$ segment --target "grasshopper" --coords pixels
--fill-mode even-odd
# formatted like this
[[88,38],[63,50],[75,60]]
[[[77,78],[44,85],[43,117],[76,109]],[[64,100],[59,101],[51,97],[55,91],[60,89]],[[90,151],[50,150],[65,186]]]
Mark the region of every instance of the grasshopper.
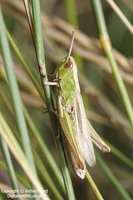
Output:
[[84,179],[86,170],[86,167],[85,160],[89,166],[94,166],[96,162],[95,154],[94,152],[93,143],[104,152],[110,152],[110,149],[98,135],[90,123],[87,119],[83,102],[81,95],[79,82],[78,79],[77,65],[74,59],[71,55],[74,40],[75,36],[75,29],[72,34],[68,56],[64,58],[55,72],[54,81],[46,83],[44,84],[52,85],[56,85],[56,96],[57,110],[57,114],[60,124],[65,140],[69,154],[74,170],[80,179]]

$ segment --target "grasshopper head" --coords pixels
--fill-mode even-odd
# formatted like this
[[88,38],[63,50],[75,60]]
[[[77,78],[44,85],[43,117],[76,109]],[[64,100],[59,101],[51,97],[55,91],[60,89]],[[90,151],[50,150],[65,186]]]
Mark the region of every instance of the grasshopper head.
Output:
[[64,58],[59,66],[57,71],[56,76],[57,79],[62,79],[60,80],[67,78],[67,79],[73,77],[71,76],[75,77],[74,76],[77,72],[77,67],[75,61],[73,57],[69,56],[69,57]]
[[76,63],[73,57],[71,56],[64,58],[61,63],[58,69],[59,73],[60,71],[64,71],[67,75],[67,73],[73,73],[73,74],[77,73],[77,68]]

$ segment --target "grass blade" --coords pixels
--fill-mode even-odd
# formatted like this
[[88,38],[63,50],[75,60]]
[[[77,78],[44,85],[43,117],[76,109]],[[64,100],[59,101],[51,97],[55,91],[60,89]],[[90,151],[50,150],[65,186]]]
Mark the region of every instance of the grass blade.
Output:
[[31,150],[29,138],[28,133],[24,116],[22,109],[22,105],[19,93],[18,87],[14,73],[13,66],[13,64],[9,48],[8,42],[6,36],[5,28],[1,9],[0,10],[0,41],[3,57],[5,63],[5,67],[8,80],[12,97],[13,101],[14,110],[15,112],[18,126],[22,140],[24,150],[27,157],[30,162],[32,167],[33,167],[34,171],[36,171],[33,159],[32,151]]
[[101,44],[106,55],[109,61],[110,65],[112,69],[113,75],[114,77],[118,88],[122,99],[127,113],[129,119],[132,127],[133,127],[133,111],[131,103],[125,86],[120,74],[118,68],[117,64],[113,55],[111,44],[107,30],[104,16],[102,7],[101,2],[100,0],[91,0],[93,7],[97,23],[99,31],[100,36]]
[[[36,48],[37,56],[39,67],[40,74],[43,87],[46,100],[46,103],[48,107],[53,109],[53,105],[51,97],[50,89],[48,85],[44,85],[44,82],[47,81],[47,74],[46,70],[45,59],[44,54],[45,56],[44,49],[42,33],[41,19],[40,8],[40,2],[35,0],[33,0],[32,3],[33,20],[35,36],[35,44]],[[66,191],[68,200],[69,199],[75,199],[75,195],[74,194],[70,177],[67,167],[66,161],[62,145],[61,144],[58,139],[57,144],[57,146],[59,154],[61,159],[60,160],[62,168],[63,175],[65,183]],[[53,125],[57,124],[57,121],[54,115],[50,113],[50,117],[52,125]],[[58,130],[56,125],[56,129],[55,128],[55,127],[53,128],[54,130]],[[57,133],[56,135],[58,135]]]

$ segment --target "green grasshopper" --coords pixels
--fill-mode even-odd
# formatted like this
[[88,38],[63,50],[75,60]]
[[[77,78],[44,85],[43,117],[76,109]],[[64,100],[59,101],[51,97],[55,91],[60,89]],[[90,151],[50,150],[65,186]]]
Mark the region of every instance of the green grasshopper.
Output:
[[71,53],[75,36],[75,29],[72,34],[70,45],[69,53],[67,57],[63,59],[56,71],[55,74],[54,82],[49,82],[44,84],[52,85],[56,85],[56,94],[57,110],[57,114],[64,136],[67,146],[69,154],[74,170],[78,176],[82,179],[84,179],[86,170],[85,160],[89,166],[94,166],[96,162],[95,154],[94,152],[93,143],[104,152],[110,152],[110,149],[97,134],[87,119],[83,102],[81,95],[77,72],[77,66],[74,59],[71,55]]

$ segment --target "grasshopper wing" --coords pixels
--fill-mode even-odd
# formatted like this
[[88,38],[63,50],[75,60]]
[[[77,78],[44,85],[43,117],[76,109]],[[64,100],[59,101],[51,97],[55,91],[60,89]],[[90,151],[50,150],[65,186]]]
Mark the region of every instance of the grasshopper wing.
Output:
[[77,137],[78,143],[81,151],[84,158],[88,164],[88,165],[93,166],[95,165],[96,161],[94,150],[92,142],[92,139],[88,128],[88,124],[86,115],[84,107],[82,98],[79,92],[77,92],[76,97],[75,105],[75,109],[74,109],[76,113],[75,114],[77,122],[76,121],[77,127],[77,133],[78,131]]

